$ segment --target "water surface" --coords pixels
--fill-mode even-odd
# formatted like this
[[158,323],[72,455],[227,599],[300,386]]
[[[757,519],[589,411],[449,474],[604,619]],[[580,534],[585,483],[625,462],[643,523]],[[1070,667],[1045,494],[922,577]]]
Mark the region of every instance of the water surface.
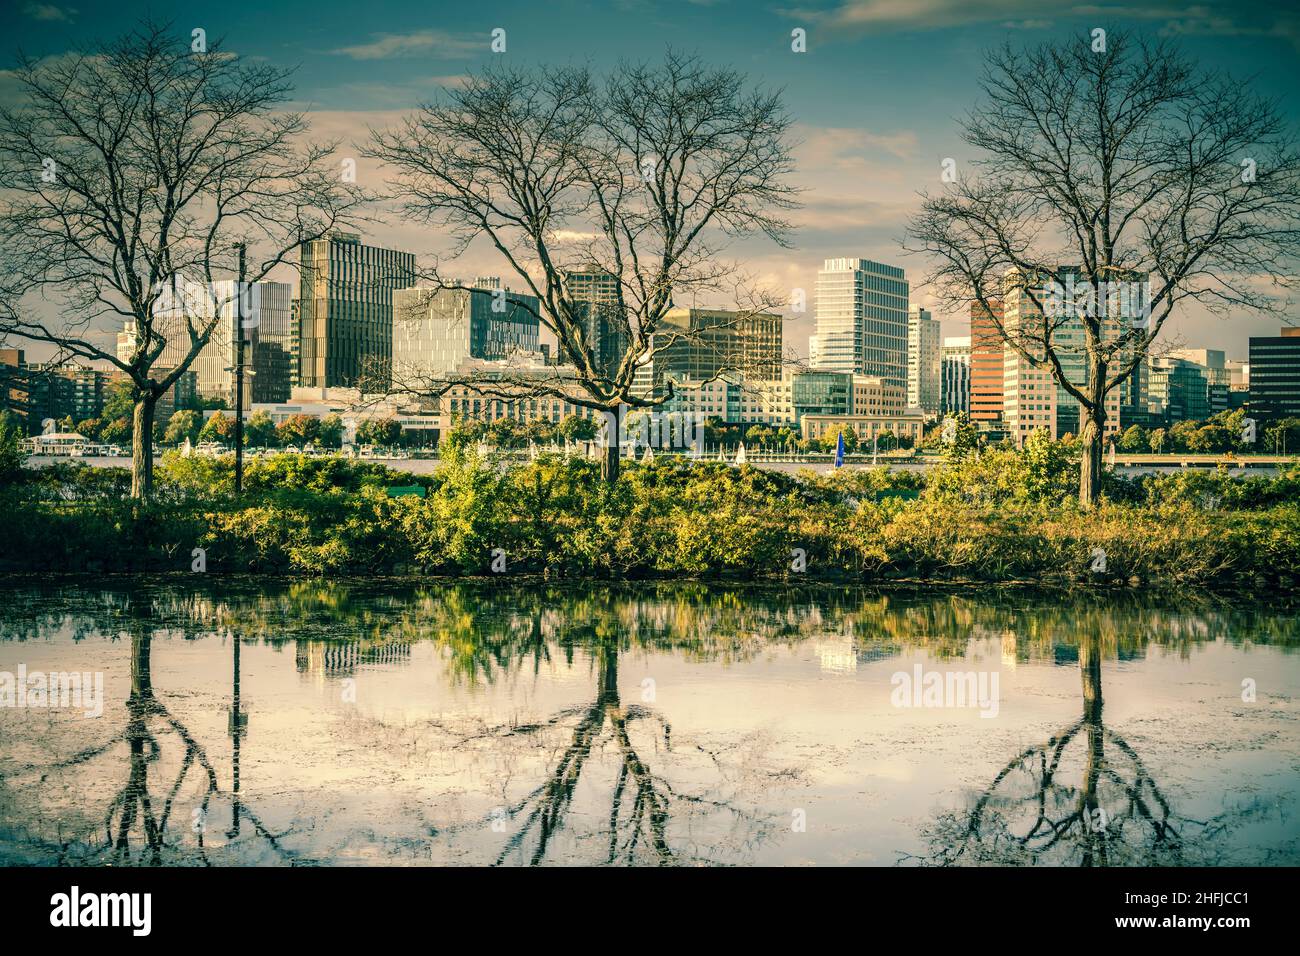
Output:
[[[69,707],[0,707],[0,862],[8,865],[559,864],[1185,865],[1298,863],[1300,620],[1294,608],[1190,598],[1036,595],[1015,591],[885,593],[845,588],[557,585],[466,582],[424,584],[283,583],[176,580],[0,586],[0,673],[102,673],[102,716]],[[916,671],[996,686],[996,701],[899,699],[900,676]]]

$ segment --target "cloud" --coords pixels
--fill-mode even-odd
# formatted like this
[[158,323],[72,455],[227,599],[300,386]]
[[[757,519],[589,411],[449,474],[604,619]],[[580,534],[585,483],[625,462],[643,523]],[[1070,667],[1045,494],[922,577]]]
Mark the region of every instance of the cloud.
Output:
[[828,10],[798,8],[782,11],[788,17],[840,28],[942,28],[981,22],[1000,22],[1007,19],[1032,18],[1034,14],[1046,13],[1053,4],[1048,0],[924,0],[843,0]]
[[[891,157],[895,160],[911,161],[917,156],[919,146],[917,134],[909,129],[880,133],[858,128],[801,126],[796,132],[801,141],[797,157],[800,167],[846,170],[851,169],[864,170],[872,165],[871,158]],[[874,173],[890,176],[890,169],[871,169]]]
[[469,78],[467,74],[450,74],[429,77],[428,82],[438,87],[447,88],[460,88],[465,86]]
[[52,21],[71,22],[76,16],[78,12],[75,8],[62,8],[53,4],[35,3],[26,3],[23,8],[23,13],[33,19],[43,21]]
[[426,30],[407,34],[372,34],[371,42],[335,49],[330,52],[359,60],[371,60],[401,57],[420,54],[451,58],[467,58],[488,48],[486,37],[455,35],[441,30]]
[[1126,20],[1164,21],[1160,33],[1173,34],[1272,36],[1283,39],[1300,48],[1300,17],[1278,5],[1277,9],[1266,10],[1224,0],[1210,0],[1187,6],[1173,4],[1077,3],[1070,0],[843,0],[826,9],[798,7],[777,10],[782,16],[828,28],[826,38],[830,40],[871,31],[943,29],[991,22],[1009,29],[1043,29],[1050,26],[1053,18],[1104,18],[1108,23]]

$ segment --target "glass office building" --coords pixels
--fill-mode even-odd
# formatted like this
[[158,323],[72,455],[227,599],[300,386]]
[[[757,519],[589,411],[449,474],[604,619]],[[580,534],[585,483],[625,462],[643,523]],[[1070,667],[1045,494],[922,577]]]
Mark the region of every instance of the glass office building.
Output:
[[813,364],[817,369],[879,376],[892,386],[907,387],[908,283],[901,268],[856,258],[825,259],[816,282],[816,331],[810,346]]
[[782,369],[783,319],[779,314],[676,307],[667,312],[653,338],[650,372],[653,386],[658,388],[666,374],[681,380],[706,381],[727,373],[737,381],[766,381],[780,378]]
[[299,384],[308,388],[356,387],[363,374],[375,376],[379,385],[392,355],[393,318],[392,297],[394,290],[411,286],[414,280],[415,254],[365,245],[356,234],[336,233],[324,238],[303,243],[300,249],[299,301],[298,318]]
[[536,354],[540,352],[538,298],[502,289],[499,278],[480,278],[470,287],[436,289],[420,286],[394,292],[393,375],[399,382],[408,377],[436,377],[451,374],[469,359],[502,360],[518,353]]
[[[593,263],[583,268],[566,272],[564,279],[566,290],[575,307],[577,321],[581,326],[590,354],[598,369],[606,375],[614,375],[631,344],[627,318],[621,314],[619,278]],[[562,346],[560,360],[572,363],[572,357],[565,354]]]
[[1290,417],[1300,417],[1300,328],[1284,327],[1279,336],[1251,337],[1249,343],[1249,413],[1268,420]]

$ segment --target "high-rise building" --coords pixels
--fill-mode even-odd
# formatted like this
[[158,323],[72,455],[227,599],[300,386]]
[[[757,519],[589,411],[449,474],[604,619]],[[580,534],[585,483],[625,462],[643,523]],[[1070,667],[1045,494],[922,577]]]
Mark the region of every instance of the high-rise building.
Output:
[[855,258],[826,259],[816,279],[816,332],[809,346],[813,367],[820,370],[880,376],[890,384],[905,389],[907,384],[908,283],[901,268]]
[[415,254],[362,244],[360,235],[337,232],[321,239],[304,242],[300,248],[298,337],[299,353],[298,378],[300,386],[313,388],[354,387],[364,378],[383,385],[392,353],[393,322],[392,291],[411,286],[414,279]]
[[1252,416],[1268,420],[1281,418],[1300,417],[1300,327],[1284,327],[1277,337],[1251,337],[1249,341],[1249,376],[1250,412]]
[[35,431],[45,419],[62,420],[68,417],[75,423],[98,417],[103,409],[110,379],[108,372],[84,366],[47,364],[28,368],[26,402],[29,429]]
[[248,410],[252,403],[285,402],[290,396],[291,314],[291,286],[287,283],[266,281],[247,284],[242,306],[237,297],[237,281],[226,280],[212,283],[212,296],[220,311],[220,316],[207,343],[195,358],[192,368],[196,375],[196,390],[201,397],[222,399],[231,410],[235,407],[237,342],[241,326],[246,344],[244,360],[246,371],[253,373],[245,377],[244,410]]
[[6,348],[0,350],[0,412],[6,412],[30,423],[31,409],[31,386],[30,373],[26,365],[25,350]]
[[[235,408],[237,343],[241,327],[246,345],[244,359],[245,370],[244,411],[254,403],[287,401],[291,386],[291,286],[287,283],[265,281],[245,284],[242,301],[237,280],[221,280],[191,291],[183,300],[178,296],[161,300],[152,322],[153,328],[167,337],[167,343],[157,362],[158,368],[173,368],[188,357],[191,347],[187,325],[206,326],[214,310],[219,313],[206,342],[194,357],[187,371],[193,371],[196,394],[206,399],[218,399],[231,409]],[[136,324],[128,321],[125,331],[118,335],[118,359],[127,361],[135,346]]]
[[[1052,299],[1041,290],[1029,289],[1023,276],[1012,269],[1005,277],[1002,302],[1004,329],[1041,363],[1031,363],[1014,348],[1003,349],[1003,421],[1016,443],[1021,443],[1035,430],[1046,430],[1052,439],[1080,434],[1083,418],[1080,404],[1055,378],[1051,367],[1041,364],[1046,351],[1032,342],[1044,325],[1043,303]],[[1067,380],[1077,386],[1086,386],[1089,374],[1083,320],[1077,309],[1089,306],[1074,299],[1059,303],[1061,315],[1049,316],[1049,343]],[[1120,427],[1120,389],[1111,389],[1106,394],[1104,436],[1114,435]],[[1101,317],[1102,333],[1110,341],[1137,316],[1107,314]],[[1067,288],[1079,274],[1076,267],[1061,267],[1054,280]]]
[[[574,301],[587,346],[599,370],[606,375],[613,375],[624,358],[630,343],[630,337],[627,318],[622,312],[619,279],[599,266],[592,264],[582,268],[566,272],[564,280],[568,295]],[[573,359],[561,349],[560,361],[569,362]]]
[[540,354],[539,337],[538,298],[503,289],[498,278],[478,278],[471,287],[440,288],[416,287],[394,291],[393,373],[396,381],[425,377],[436,378],[450,374],[471,358],[495,362],[522,353],[534,358]]
[[970,414],[971,364],[972,356],[971,337],[945,337],[942,342],[941,361],[940,415]]
[[300,385],[300,335],[301,331],[300,318],[300,300],[295,294],[291,300],[290,315],[290,336],[289,341],[290,367],[289,371],[290,391]]
[[985,423],[987,428],[999,429],[1003,417],[1004,341],[997,324],[1003,319],[1003,305],[1001,300],[992,300],[989,304],[991,311],[986,311],[976,302],[971,304],[971,377],[969,411],[972,422]]
[[914,305],[909,308],[908,319],[908,331],[907,402],[909,407],[918,408],[929,415],[938,415],[941,403],[941,327],[928,310]]
[[1151,369],[1149,361],[1144,359],[1136,364],[1133,370],[1119,385],[1119,412],[1121,429],[1126,429],[1134,424],[1146,427],[1151,426],[1150,377]]
[[735,382],[779,379],[782,375],[783,317],[774,313],[757,313],[676,307],[667,312],[652,339],[652,358],[648,364],[652,385],[657,388],[666,374],[681,379],[705,381],[726,373]]

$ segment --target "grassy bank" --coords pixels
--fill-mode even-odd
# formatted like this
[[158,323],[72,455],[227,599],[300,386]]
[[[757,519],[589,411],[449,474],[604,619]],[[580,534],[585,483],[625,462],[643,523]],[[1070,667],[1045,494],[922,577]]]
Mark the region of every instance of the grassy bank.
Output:
[[[631,466],[612,489],[601,482],[596,463],[552,457],[507,468],[466,448],[446,460],[434,475],[416,477],[367,462],[285,456],[249,462],[244,500],[233,503],[231,460],[167,457],[158,469],[158,498],[143,508],[128,501],[125,472],[68,465],[19,474],[0,490],[0,503],[9,519],[0,543],[0,569],[15,572],[189,571],[200,547],[208,573],[487,575],[504,560],[506,574],[543,574],[553,578],[709,578],[885,581],[906,579],[1195,587],[1247,591],[1291,588],[1300,577],[1300,469],[1275,477],[1232,478],[1221,472],[1107,479],[1105,505],[1090,513],[1073,506],[1074,470],[1059,445],[1037,441],[1021,452],[997,451],[951,463],[927,475],[870,470],[814,476],[660,459]],[[388,486],[422,484],[427,497],[389,497]]]

